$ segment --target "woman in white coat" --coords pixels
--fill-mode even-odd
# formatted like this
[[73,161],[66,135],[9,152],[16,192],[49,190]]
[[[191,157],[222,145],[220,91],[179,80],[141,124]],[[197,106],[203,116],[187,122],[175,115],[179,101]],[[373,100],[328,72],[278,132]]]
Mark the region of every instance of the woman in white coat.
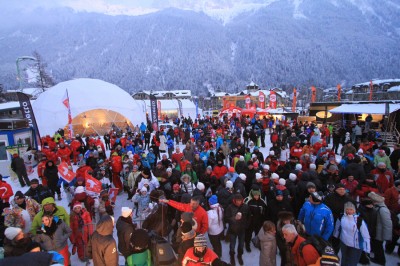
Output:
[[223,216],[223,210],[219,203],[218,204],[218,199],[216,195],[212,195],[209,199],[208,201],[210,206],[210,210],[207,211],[208,219],[208,235],[214,251],[218,256],[219,257],[221,257],[222,253],[221,237],[222,237],[224,229]]

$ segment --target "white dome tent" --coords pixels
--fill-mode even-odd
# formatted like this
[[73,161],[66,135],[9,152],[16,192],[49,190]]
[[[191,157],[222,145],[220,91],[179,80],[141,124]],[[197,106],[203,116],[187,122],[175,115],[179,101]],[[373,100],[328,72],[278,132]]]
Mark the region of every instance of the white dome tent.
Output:
[[68,129],[68,110],[63,103],[67,89],[69,98],[74,134],[87,134],[96,133],[101,135],[110,130],[112,124],[125,129],[127,123],[131,126],[140,125],[141,122],[145,122],[146,118],[143,103],[135,100],[125,91],[115,85],[101,80],[83,78],[64,82],[58,84],[40,95],[37,100],[32,103],[34,112],[41,136],[49,135],[51,136],[60,128]]

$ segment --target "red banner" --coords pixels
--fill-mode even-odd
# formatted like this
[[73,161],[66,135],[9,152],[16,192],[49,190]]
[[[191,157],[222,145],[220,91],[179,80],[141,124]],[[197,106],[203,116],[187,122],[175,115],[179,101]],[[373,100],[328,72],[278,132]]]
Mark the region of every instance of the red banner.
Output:
[[341,101],[341,85],[339,84],[338,83],[337,88],[338,92],[336,93],[338,93],[337,96],[338,101]]
[[259,91],[259,99],[258,97],[259,101],[259,108],[264,109],[265,109],[265,94],[261,91]]
[[86,191],[88,191],[96,193],[100,193],[102,189],[102,183],[98,180],[90,175],[91,174],[86,174],[85,177],[85,183]]
[[292,112],[295,112],[297,103],[297,92],[296,88],[294,88],[293,93],[293,97],[292,108]]
[[316,100],[316,89],[313,85],[311,88],[312,95],[311,96],[311,101],[313,104]]
[[271,109],[276,109],[277,105],[277,101],[276,92],[274,91],[270,91],[269,100],[269,105]]
[[246,109],[250,109],[251,101],[250,95],[248,95],[245,97],[245,101]]
[[369,101],[372,101],[373,91],[373,83],[371,79],[370,84],[370,88]]
[[157,102],[158,114],[158,119],[161,120],[162,120],[161,113],[161,101],[158,100]]
[[72,171],[68,169],[68,164],[65,162],[63,162],[58,165],[58,171],[62,178],[69,183],[75,178],[76,175],[77,174]]
[[116,198],[118,194],[119,190],[118,188],[110,188],[108,192],[109,194],[110,201],[115,203],[116,202]]

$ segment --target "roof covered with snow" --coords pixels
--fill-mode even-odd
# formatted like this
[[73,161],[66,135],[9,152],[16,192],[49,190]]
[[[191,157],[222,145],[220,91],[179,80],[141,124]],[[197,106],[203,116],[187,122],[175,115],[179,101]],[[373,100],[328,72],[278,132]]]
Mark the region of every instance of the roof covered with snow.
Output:
[[144,91],[137,92],[132,95],[134,95],[140,93],[144,93],[148,95],[152,94],[157,97],[163,97],[167,95],[165,94],[172,94],[176,96],[177,97],[191,97],[191,91],[189,90],[179,90],[161,91],[156,91],[142,90]]
[[18,101],[10,101],[12,102],[0,103],[0,110],[16,109],[20,108],[20,105]]
[[[161,99],[156,101],[160,101],[161,107],[161,112],[166,111],[177,111],[179,115],[179,103],[177,99]],[[196,117],[196,108],[195,103],[188,99],[178,99],[182,102],[182,107],[183,115],[186,116],[190,115],[191,118]],[[150,100],[143,100],[146,104],[146,109],[149,114],[151,110],[150,105]],[[200,107],[198,111],[200,115],[202,112]]]
[[[399,82],[400,82],[400,79],[376,79],[372,80],[373,85],[378,85],[386,83]],[[370,85],[370,81],[366,82],[353,85],[355,87],[368,86]]]
[[[375,114],[379,114],[384,115],[386,112],[386,108],[385,103],[371,103],[363,104],[357,103],[359,104],[343,104],[338,107],[329,110],[329,112],[334,113],[356,114],[362,114],[366,113]],[[396,111],[400,109],[400,104],[398,103],[390,103],[389,106],[389,113],[391,113]]]
[[[249,91],[246,89],[238,93],[234,93],[218,92],[214,93],[215,98],[216,97],[233,96],[241,96],[250,94],[250,95],[254,97],[258,97],[259,96],[259,92],[263,92],[265,95],[265,97],[268,97],[270,94],[270,90],[259,90],[253,91],[251,90]],[[272,90],[276,92],[276,94],[283,98],[288,98],[289,96],[285,91],[279,90]]]
[[101,80],[82,78],[59,83],[55,86],[50,88],[39,96],[37,100],[32,104],[41,135],[52,134],[59,128],[65,127],[68,123],[68,111],[62,102],[65,98],[67,89],[69,96],[72,118],[84,112],[99,109],[112,110],[122,115],[133,124],[139,124],[145,120],[145,112],[143,112],[143,102],[134,100],[127,92],[115,85]]
[[393,86],[395,87],[391,87],[391,88],[386,91],[388,92],[400,92],[400,86]]

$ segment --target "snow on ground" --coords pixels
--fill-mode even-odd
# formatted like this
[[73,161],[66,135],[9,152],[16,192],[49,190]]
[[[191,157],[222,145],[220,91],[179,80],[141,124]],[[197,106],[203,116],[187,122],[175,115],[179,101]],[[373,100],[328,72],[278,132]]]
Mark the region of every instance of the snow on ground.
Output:
[[[133,203],[127,200],[127,194],[123,193],[117,197],[116,204],[114,211],[115,222],[121,214],[121,207],[127,207],[134,208]],[[259,250],[257,249],[251,244],[252,251],[249,254],[245,249],[243,255],[244,265],[250,265],[254,266],[259,264]],[[18,180],[13,181],[6,179],[5,180],[12,186],[14,195],[16,191],[21,190],[24,194],[28,189],[27,187],[21,188],[19,184]],[[222,260],[229,263],[229,243],[224,242],[223,240],[222,245],[223,251]],[[386,254],[387,265],[397,265],[399,259],[394,251],[392,255]],[[61,188],[62,192],[62,200],[60,201],[56,200],[56,204],[64,207],[67,211],[69,210],[67,197],[65,192]],[[261,147],[260,150],[264,155],[268,154],[271,144],[269,136],[267,130],[266,141],[266,147],[264,148]],[[76,266],[82,266],[86,264],[82,262],[78,259],[77,255],[71,255],[71,265]],[[125,265],[125,261],[124,257],[120,254],[119,261],[119,265]],[[30,179],[37,178],[36,167],[35,172],[29,176]],[[118,241],[117,233],[115,228],[113,233],[114,239]],[[280,257],[278,253],[277,258],[277,265],[280,265]],[[337,155],[337,160],[341,160],[341,157]],[[184,145],[178,145],[181,147],[181,151],[184,147]],[[69,245],[71,253],[72,246],[73,245]],[[75,171],[78,166],[73,166]],[[237,258],[236,259],[236,265],[238,265]],[[209,241],[209,247],[212,247]],[[377,265],[372,263],[369,265]],[[94,265],[92,263],[88,265]]]

